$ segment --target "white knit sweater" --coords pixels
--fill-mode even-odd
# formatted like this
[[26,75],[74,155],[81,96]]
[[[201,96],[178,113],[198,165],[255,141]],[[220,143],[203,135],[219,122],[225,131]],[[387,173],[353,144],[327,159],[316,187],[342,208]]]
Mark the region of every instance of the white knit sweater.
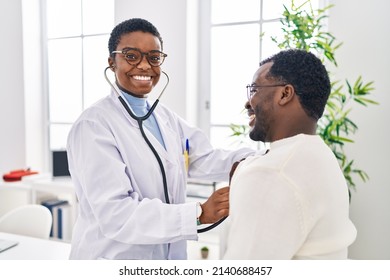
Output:
[[222,245],[227,251],[221,256],[225,259],[347,259],[347,247],[352,244],[356,237],[356,229],[349,217],[349,205],[347,185],[338,163],[332,152],[319,136],[313,136],[300,134],[296,136],[271,143],[270,150],[267,154],[249,157],[238,166],[231,182],[230,199],[230,213],[226,238],[222,238],[228,243]]

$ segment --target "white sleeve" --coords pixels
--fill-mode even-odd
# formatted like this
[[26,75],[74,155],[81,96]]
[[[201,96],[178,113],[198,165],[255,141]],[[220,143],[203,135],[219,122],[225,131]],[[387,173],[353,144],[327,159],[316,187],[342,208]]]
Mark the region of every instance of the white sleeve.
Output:
[[229,173],[233,163],[255,154],[255,150],[248,148],[241,148],[236,150],[218,149],[212,146],[209,139],[199,128],[193,127],[184,120],[178,118],[180,124],[184,139],[188,139],[190,148],[189,157],[189,169],[188,174],[190,178],[210,180],[220,182],[229,180]]

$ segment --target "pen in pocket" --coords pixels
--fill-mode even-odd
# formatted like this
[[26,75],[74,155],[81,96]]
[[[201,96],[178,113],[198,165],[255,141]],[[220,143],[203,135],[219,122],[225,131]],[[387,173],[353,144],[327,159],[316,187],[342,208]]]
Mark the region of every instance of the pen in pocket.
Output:
[[189,141],[190,140],[186,139],[186,146],[184,152],[183,156],[184,154],[185,166],[188,173],[189,163],[189,149],[190,149],[189,145]]

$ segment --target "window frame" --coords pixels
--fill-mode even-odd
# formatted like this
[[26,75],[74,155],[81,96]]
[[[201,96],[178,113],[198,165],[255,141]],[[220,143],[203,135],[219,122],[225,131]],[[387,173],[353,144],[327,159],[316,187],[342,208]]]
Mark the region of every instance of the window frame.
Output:
[[[199,78],[198,126],[203,130],[213,143],[212,132],[211,132],[213,128],[228,128],[231,124],[213,124],[211,118],[211,110],[210,106],[212,97],[211,78],[212,80],[211,65],[211,55],[212,29],[217,27],[253,24],[259,24],[260,35],[264,32],[264,24],[278,22],[281,18],[268,18],[263,15],[263,2],[267,0],[259,0],[260,10],[259,16],[257,20],[221,23],[213,24],[211,21],[212,14],[211,7],[212,7],[211,0],[203,0],[199,2],[199,15],[200,19],[199,30],[199,74]],[[262,45],[264,40],[263,36],[259,36],[259,45],[260,47],[258,53],[259,61],[265,58],[263,55],[263,49]],[[320,8],[326,6],[328,0],[317,0]]]
[[[42,83],[44,104],[43,105],[44,131],[45,159],[45,166],[50,167],[51,153],[52,150],[66,149],[66,139],[64,139],[64,146],[58,147],[53,147],[53,140],[51,137],[53,126],[69,126],[69,129],[74,122],[68,121],[57,121],[53,120],[50,114],[50,102],[51,96],[50,89],[49,52],[49,43],[56,40],[71,39],[79,38],[81,41],[80,55],[81,59],[81,96],[79,97],[81,100],[81,112],[86,108],[85,100],[86,98],[85,79],[86,77],[84,71],[85,63],[85,51],[84,47],[86,38],[90,38],[100,36],[110,36],[110,31],[98,33],[100,32],[84,34],[83,23],[84,8],[83,1],[85,0],[80,0],[80,6],[81,18],[80,27],[81,31],[79,35],[49,37],[47,32],[48,28],[47,5],[48,0],[40,0],[41,21],[42,69],[43,74]],[[115,9],[115,1],[112,1],[113,12]],[[114,13],[112,16],[113,21],[110,28],[114,25]]]

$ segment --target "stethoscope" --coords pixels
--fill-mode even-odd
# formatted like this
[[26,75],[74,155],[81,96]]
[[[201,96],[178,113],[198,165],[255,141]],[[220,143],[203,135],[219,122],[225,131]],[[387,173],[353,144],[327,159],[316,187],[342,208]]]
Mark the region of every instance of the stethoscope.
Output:
[[[148,111],[144,116],[138,116],[134,114],[121,95],[120,95],[118,86],[113,84],[110,80],[107,75],[107,70],[112,68],[107,66],[104,71],[104,75],[106,80],[114,91],[117,97],[127,112],[133,119],[137,121],[139,128],[144,139],[147,144],[153,153],[159,165],[161,171],[163,182],[165,201],[167,204],[171,204],[169,199],[167,182],[165,169],[163,164],[161,158],[154,147],[150,141],[147,137],[143,128],[143,121],[147,120],[151,115],[158,104],[161,97],[167,87],[169,83],[169,77],[167,73],[163,71],[160,71],[167,77],[167,81],[160,94]],[[225,217],[217,222],[207,227],[203,228],[197,230],[198,233],[202,233],[208,231],[217,226],[227,218]]]

